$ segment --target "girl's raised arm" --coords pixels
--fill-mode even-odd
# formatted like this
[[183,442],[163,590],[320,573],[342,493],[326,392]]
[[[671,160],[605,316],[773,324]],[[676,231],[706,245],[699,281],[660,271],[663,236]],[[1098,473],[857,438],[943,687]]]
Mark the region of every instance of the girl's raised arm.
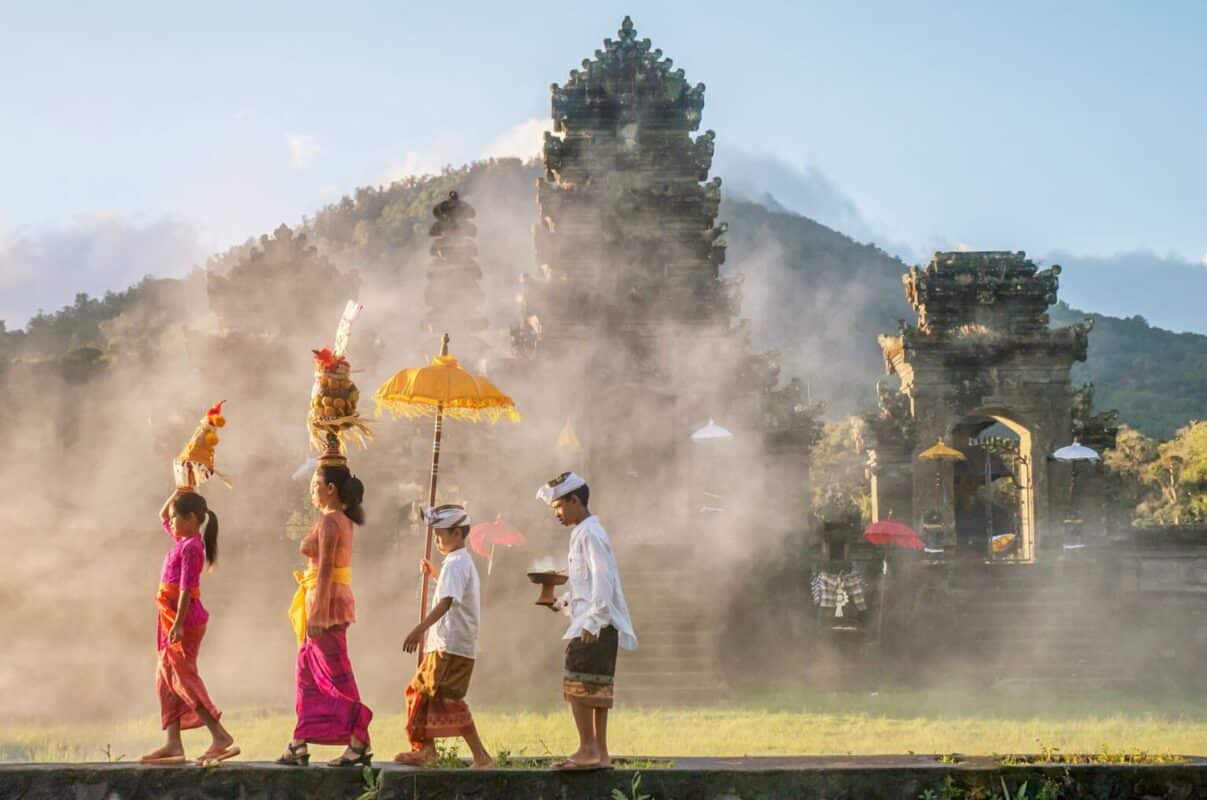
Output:
[[168,497],[161,508],[160,513],[161,520],[165,522],[169,519],[170,515],[169,513],[170,507],[175,498],[185,490],[177,488]]

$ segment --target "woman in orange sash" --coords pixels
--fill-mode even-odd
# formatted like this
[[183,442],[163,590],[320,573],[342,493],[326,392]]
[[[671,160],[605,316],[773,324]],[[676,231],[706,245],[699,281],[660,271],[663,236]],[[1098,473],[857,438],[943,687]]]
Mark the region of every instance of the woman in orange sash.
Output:
[[343,755],[326,763],[330,766],[370,765],[372,757],[368,728],[373,714],[361,701],[348,653],[346,631],[355,620],[355,605],[351,587],[351,564],[355,525],[364,524],[363,483],[350,472],[342,455],[332,455],[322,458],[310,484],[311,500],[322,516],[301,543],[300,552],[309,560],[306,572],[294,572],[298,585],[289,614],[299,646],[296,663],[296,725],[291,741],[277,763],[294,766],[309,765],[308,743],[346,746]]
[[197,659],[209,616],[200,599],[200,578],[204,562],[213,565],[217,554],[218,520],[202,496],[188,489],[178,489],[165,503],[160,513],[164,529],[175,541],[164,561],[157,600],[159,606],[157,688],[160,702],[162,725],[168,736],[165,745],[143,756],[139,762],[146,764],[181,764],[186,762],[180,730],[207,726],[212,736],[211,745],[197,761],[201,764],[223,761],[240,753],[233,738],[219,721],[221,713],[212,702],[198,672]]

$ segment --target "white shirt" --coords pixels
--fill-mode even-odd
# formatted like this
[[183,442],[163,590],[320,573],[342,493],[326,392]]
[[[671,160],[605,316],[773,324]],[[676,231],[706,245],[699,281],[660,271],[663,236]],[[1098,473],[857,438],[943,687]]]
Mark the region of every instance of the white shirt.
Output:
[[480,615],[480,585],[479,576],[470,554],[464,547],[445,556],[436,585],[434,602],[438,603],[445,598],[452,598],[453,602],[449,609],[426,633],[424,648],[426,652],[444,652],[475,659]]
[[562,639],[569,640],[579,637],[584,630],[597,635],[604,626],[611,625],[617,629],[620,648],[634,651],[638,644],[622,589],[617,566],[608,535],[596,515],[592,515],[577,525],[570,535],[568,566],[570,591],[559,600],[559,607],[568,608],[571,623]]

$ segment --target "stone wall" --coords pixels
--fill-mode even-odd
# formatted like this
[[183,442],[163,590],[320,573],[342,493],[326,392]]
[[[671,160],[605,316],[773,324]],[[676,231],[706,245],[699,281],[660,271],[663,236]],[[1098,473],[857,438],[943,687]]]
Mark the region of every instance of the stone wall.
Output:
[[[803,800],[810,798],[839,800],[915,800],[928,790],[944,797],[987,796],[1007,787],[1013,797],[1026,782],[1030,798],[1043,786],[1061,787],[1063,797],[1186,800],[1207,795],[1207,760],[1192,759],[1180,764],[1150,765],[1002,766],[991,758],[965,758],[951,765],[929,756],[876,756],[742,759],[682,759],[672,767],[641,771],[638,793],[633,791],[634,771],[622,769],[571,774],[540,770],[409,770],[392,766],[371,772],[377,785],[376,800],[502,800],[521,797],[572,800],[611,800],[617,790],[627,798],[639,794],[658,800]],[[355,800],[367,790],[359,770],[300,769],[234,762],[213,769],[101,765],[0,765],[0,797],[27,800],[100,800],[256,798],[291,800],[305,797]]]

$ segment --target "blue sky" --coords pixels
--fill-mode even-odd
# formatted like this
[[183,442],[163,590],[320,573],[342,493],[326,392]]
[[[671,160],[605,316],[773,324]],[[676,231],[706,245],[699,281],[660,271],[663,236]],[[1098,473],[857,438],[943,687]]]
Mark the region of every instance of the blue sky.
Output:
[[[0,317],[23,323],[22,313],[68,302],[75,287],[96,292],[143,272],[178,273],[197,258],[312,211],[357,186],[528,146],[548,113],[548,88],[616,31],[624,13],[695,81],[708,85],[705,125],[719,133],[718,171],[754,158],[783,166],[790,180],[820,181],[858,216],[859,238],[874,238],[915,259],[938,247],[1026,250],[1037,257],[1055,252],[1108,264],[1116,254],[1150,253],[1207,287],[1207,104],[1201,99],[1207,80],[1207,4],[1017,3],[747,3],[476,2],[458,3],[154,3],[4,3],[0,47],[0,275]],[[46,241],[100,230],[119,251],[120,233],[172,228],[179,255],[101,267],[87,257],[74,266],[49,256]],[[29,272],[42,279],[53,268],[62,279],[53,285],[29,285]]]

